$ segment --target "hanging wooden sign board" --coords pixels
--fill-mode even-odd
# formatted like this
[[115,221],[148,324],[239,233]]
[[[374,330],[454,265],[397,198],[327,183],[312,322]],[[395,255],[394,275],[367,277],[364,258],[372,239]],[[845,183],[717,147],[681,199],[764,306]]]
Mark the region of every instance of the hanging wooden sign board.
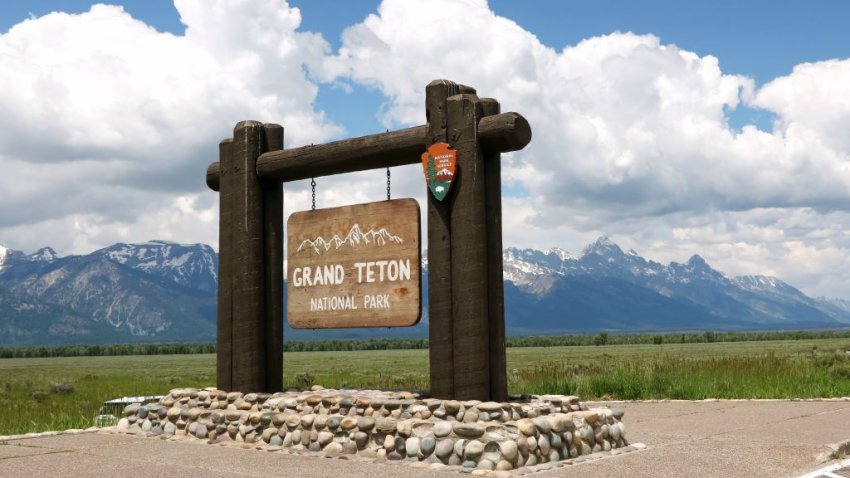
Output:
[[292,328],[345,328],[411,326],[417,324],[421,316],[420,247],[421,228],[419,204],[409,198],[292,213],[287,222],[287,318]]

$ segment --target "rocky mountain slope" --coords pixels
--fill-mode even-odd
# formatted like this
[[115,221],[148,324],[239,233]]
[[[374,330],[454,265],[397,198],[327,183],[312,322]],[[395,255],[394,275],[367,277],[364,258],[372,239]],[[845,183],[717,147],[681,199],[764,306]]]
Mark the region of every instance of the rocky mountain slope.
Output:
[[543,252],[535,250],[510,248],[505,251],[504,276],[506,280],[506,304],[513,304],[506,318],[509,326],[567,330],[584,331],[604,329],[616,331],[721,329],[732,330],[843,327],[850,325],[850,303],[838,300],[810,298],[797,289],[775,277],[759,276],[730,277],[710,267],[703,258],[695,254],[684,264],[673,262],[667,265],[645,259],[634,251],[625,252],[604,236],[586,247],[578,257],[559,249]]
[[[601,238],[575,256],[557,248],[548,251],[508,248],[504,253],[506,323],[509,334],[592,333],[599,331],[636,331],[735,330],[850,327],[850,300],[812,298],[777,278],[762,276],[730,277],[714,269],[696,254],[686,263],[661,264],[644,258],[633,251],[625,252],[607,238]],[[215,312],[218,260],[215,251],[203,244],[183,245],[161,240],[138,244],[116,244],[87,255],[60,257],[49,246],[29,255],[0,246],[0,346],[44,344],[155,341],[213,341],[215,337]],[[288,340],[400,336],[427,336],[427,310],[420,325],[408,329],[343,329],[327,331],[284,330]],[[423,275],[423,297],[427,309],[427,269]]]
[[84,256],[59,257],[48,247],[28,256],[14,252],[6,255],[0,275],[0,344],[135,341],[209,340],[215,335],[215,290],[217,278],[217,257],[212,249],[204,245],[185,246],[159,241],[133,245],[118,244]]

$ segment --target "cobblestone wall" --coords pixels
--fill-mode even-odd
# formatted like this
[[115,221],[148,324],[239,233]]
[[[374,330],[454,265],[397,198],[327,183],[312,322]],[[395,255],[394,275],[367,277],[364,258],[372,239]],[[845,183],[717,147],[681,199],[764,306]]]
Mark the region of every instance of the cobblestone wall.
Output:
[[136,404],[126,407],[116,431],[165,437],[190,437],[214,444],[229,442],[271,450],[302,450],[324,455],[351,455],[372,460],[402,460],[485,470],[513,470],[627,447],[622,409],[588,408],[574,396],[547,395],[526,397],[506,403],[446,400],[420,397],[417,393],[367,390],[333,390],[315,386],[311,391],[268,394],[229,392],[213,389],[173,389],[156,404],[145,406]]

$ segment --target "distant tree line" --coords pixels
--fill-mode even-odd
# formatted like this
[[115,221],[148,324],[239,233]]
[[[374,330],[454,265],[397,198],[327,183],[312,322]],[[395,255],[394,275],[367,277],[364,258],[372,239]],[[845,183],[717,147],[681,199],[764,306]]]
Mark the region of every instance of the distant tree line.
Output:
[[[605,332],[594,335],[533,336],[506,338],[507,347],[595,346],[641,344],[653,344],[730,342],[850,338],[850,330],[826,331],[723,332],[707,331],[701,332],[653,334],[613,334]],[[0,358],[72,357],[91,356],[147,355],[189,354],[207,354],[215,352],[215,343],[168,343],[161,344],[72,345],[0,348]],[[284,352],[387,350],[428,349],[428,339],[379,338],[362,340],[325,340],[284,342]]]
[[[68,357],[97,356],[144,355],[194,354],[215,353],[215,343],[178,343],[158,344],[145,344],[83,345],[41,346],[29,347],[0,347],[0,359],[5,358]],[[331,351],[385,350],[398,349],[404,350],[415,349],[428,349],[428,339],[413,339],[383,338],[381,339],[353,340],[325,340],[284,342],[284,352]]]
[[207,343],[173,343],[161,344],[151,343],[149,344],[115,344],[93,345],[71,345],[24,347],[10,347],[0,348],[0,358],[65,357],[100,356],[145,355],[192,354],[215,353],[215,344]]
[[774,331],[752,332],[719,332],[713,331],[678,333],[650,334],[616,334],[605,332],[594,335],[537,336],[519,337],[513,337],[506,340],[508,347],[529,347],[611,345],[668,344],[707,343],[720,342],[748,342],[757,341],[825,339],[850,338],[850,330],[830,330],[828,331]]
[[352,340],[330,340],[300,341],[284,342],[284,352],[291,352],[316,351],[350,351],[373,350],[388,350],[399,349],[403,350],[418,349],[428,349],[428,339],[382,338],[378,339]]

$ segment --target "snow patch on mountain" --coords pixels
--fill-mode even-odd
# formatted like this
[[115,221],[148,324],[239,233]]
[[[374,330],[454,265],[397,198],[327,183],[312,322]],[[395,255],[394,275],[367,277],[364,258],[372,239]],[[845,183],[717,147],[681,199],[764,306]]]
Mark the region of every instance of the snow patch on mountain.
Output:
[[147,242],[135,244],[128,244],[120,243],[95,252],[104,256],[115,262],[146,273],[165,278],[176,284],[201,290],[215,290],[218,277],[218,263],[216,253],[209,246],[201,244],[181,244],[169,241],[153,240]]
[[9,249],[2,245],[0,245],[0,270],[1,272],[9,254]]
[[824,297],[822,296],[817,298],[817,300],[825,304],[827,304],[844,313],[850,316],[850,300],[838,298]]
[[570,260],[574,260],[576,258],[567,251],[557,246],[550,249],[549,253],[555,255],[562,261]]
[[8,269],[15,264],[21,262],[26,262],[30,260],[23,252],[0,245],[0,273],[5,269]]
[[733,280],[741,287],[751,290],[773,290],[785,283],[775,277],[762,275],[747,275],[735,277]]
[[530,249],[507,248],[503,254],[503,276],[504,280],[510,281],[519,286],[531,284],[538,277],[554,274],[559,275],[565,274],[563,268],[565,264],[575,260],[572,255],[560,248],[554,248],[547,252]]

